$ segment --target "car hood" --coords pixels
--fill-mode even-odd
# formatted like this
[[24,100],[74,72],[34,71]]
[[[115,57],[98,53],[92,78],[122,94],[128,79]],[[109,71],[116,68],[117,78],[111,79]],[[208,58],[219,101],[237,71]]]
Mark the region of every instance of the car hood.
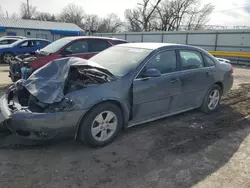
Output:
[[29,92],[29,93],[36,97],[38,100],[44,103],[51,104],[56,102],[60,102],[64,97],[64,92],[63,94],[65,81],[67,79],[69,71],[71,66],[83,66],[87,68],[89,68],[93,67],[97,69],[104,71],[102,72],[110,73],[106,69],[99,65],[99,64],[82,59],[82,58],[71,57],[69,58],[64,58],[52,61],[41,68],[35,71],[28,79],[24,81],[20,81],[23,87],[24,86]]

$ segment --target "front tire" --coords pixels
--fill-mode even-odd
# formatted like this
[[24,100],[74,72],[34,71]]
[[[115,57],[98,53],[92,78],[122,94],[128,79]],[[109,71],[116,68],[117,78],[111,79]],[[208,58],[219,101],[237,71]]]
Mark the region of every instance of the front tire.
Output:
[[104,146],[112,142],[121,130],[123,123],[123,117],[120,109],[117,105],[110,103],[104,103],[98,105],[88,112],[84,118],[80,125],[80,128],[78,132],[78,139],[83,142],[89,146],[94,147],[99,147]]
[[9,63],[11,60],[12,58],[13,60],[14,56],[12,53],[4,53],[2,56],[2,61],[7,64],[9,64]]
[[214,85],[208,92],[206,95],[202,105],[201,110],[206,113],[211,113],[215,111],[219,108],[220,104],[221,97],[222,93],[222,89],[217,85]]

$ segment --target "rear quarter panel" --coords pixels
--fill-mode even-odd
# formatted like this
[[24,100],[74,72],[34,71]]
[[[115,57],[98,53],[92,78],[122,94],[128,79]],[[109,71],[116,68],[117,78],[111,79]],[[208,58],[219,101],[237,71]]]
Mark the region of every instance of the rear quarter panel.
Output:
[[223,94],[225,94],[232,88],[233,82],[233,77],[232,68],[231,64],[225,63],[224,63],[217,61],[216,67],[212,68],[212,70],[215,82],[221,82],[223,86]]

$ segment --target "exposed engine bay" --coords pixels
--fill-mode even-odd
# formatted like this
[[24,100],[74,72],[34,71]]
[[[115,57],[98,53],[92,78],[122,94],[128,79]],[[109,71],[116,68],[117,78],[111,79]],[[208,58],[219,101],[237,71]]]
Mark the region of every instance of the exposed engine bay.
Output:
[[[40,101],[33,95],[24,87],[22,86],[22,82],[18,81],[9,93],[8,100],[9,109],[13,112],[17,110],[21,110],[34,112],[41,113],[50,113],[62,111],[66,109],[69,110],[74,106],[74,102],[71,100],[65,97],[59,102],[56,102],[52,104],[45,103]],[[97,70],[78,67],[72,66],[65,81],[64,86],[63,92],[65,96],[69,93],[86,88],[87,87],[98,85],[109,81],[108,76],[102,73]],[[53,93],[50,94],[53,95]]]
[[40,52],[32,52],[16,56],[15,59],[19,61],[20,62],[31,62],[35,60],[37,58],[43,56],[47,56],[48,54],[42,51]]
[[69,74],[68,77],[65,82],[64,93],[65,95],[74,91],[78,90],[91,86],[104,83],[108,81],[109,81],[107,76],[102,73],[97,72],[99,71],[88,69],[83,68],[77,67],[79,68],[73,67],[72,66]]

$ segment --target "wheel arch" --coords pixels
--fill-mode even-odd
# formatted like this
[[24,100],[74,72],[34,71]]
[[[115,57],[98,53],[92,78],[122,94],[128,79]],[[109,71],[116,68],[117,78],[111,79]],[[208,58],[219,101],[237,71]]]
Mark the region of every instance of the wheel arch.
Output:
[[2,61],[3,59],[3,57],[5,54],[9,54],[8,53],[13,55],[14,57],[15,55],[16,54],[10,51],[5,51],[7,52],[3,52],[0,57],[1,59]]
[[221,89],[223,95],[223,93],[224,87],[222,83],[222,82],[219,81],[217,82],[213,85],[218,85]]
[[77,139],[78,134],[80,127],[81,123],[86,115],[89,113],[91,113],[92,109],[93,109],[97,106],[102,104],[109,103],[116,105],[121,111],[123,119],[123,123],[122,127],[124,128],[128,121],[129,117],[129,111],[127,111],[125,105],[120,101],[116,99],[114,99],[110,98],[112,99],[107,99],[99,101],[92,105],[86,113],[84,113],[78,122],[76,129],[75,136],[74,138]]

